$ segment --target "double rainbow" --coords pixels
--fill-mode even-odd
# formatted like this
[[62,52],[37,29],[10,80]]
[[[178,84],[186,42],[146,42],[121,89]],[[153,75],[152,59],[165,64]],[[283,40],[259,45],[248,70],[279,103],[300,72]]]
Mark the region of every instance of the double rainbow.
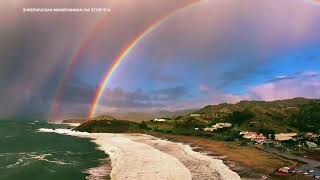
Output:
[[[172,17],[181,12],[195,6],[201,2],[208,1],[206,0],[196,0],[186,5],[177,9],[167,15],[162,17],[147,27],[144,31],[139,34],[121,51],[117,57],[113,62],[110,68],[106,71],[100,84],[96,92],[92,103],[90,109],[88,117],[90,118],[94,117],[97,111],[102,96],[114,73],[119,66],[122,62],[133,50],[142,40],[142,39],[155,30],[162,24]],[[85,48],[92,37],[105,23],[107,19],[107,16],[102,16],[94,25],[91,29],[84,37],[79,46],[66,66],[65,71],[62,78],[59,82],[56,90],[50,110],[49,115],[50,119],[56,119],[55,114],[56,116],[59,103],[58,102],[61,97],[66,83],[69,78],[74,66],[79,58],[82,52]]]
[[[90,109],[88,117],[90,118],[94,117],[96,113],[103,94],[104,94],[105,90],[117,69],[124,60],[143,39],[149,34],[158,28],[162,24],[170,18],[183,11],[197,5],[202,2],[209,1],[207,0],[198,0],[187,5],[174,11],[167,15],[162,17],[155,22],[149,26],[142,32],[135,37],[119,54],[112,64],[110,68],[106,71],[100,84],[96,92],[92,103]],[[68,64],[67,64],[65,72],[63,76],[58,85],[51,107],[50,114],[50,118],[52,119],[56,109],[58,105],[58,101],[61,97],[65,84],[69,77],[76,62],[84,49],[91,38],[100,28],[105,22],[107,18],[106,17],[102,17],[85,36],[85,38],[81,41],[80,45],[73,56]],[[304,0],[307,2],[315,3],[319,5],[320,4],[320,0]]]
[[191,8],[206,0],[201,0],[199,1],[194,2],[174,11],[166,16],[163,17],[158,20],[152,24],[132,40],[130,44],[121,51],[117,58],[113,61],[113,63],[106,73],[105,73],[97,91],[94,97],[91,108],[89,114],[89,118],[93,118],[97,112],[98,106],[105,91],[107,86],[112,78],[115,72],[120,65],[125,59],[142,40],[149,34],[158,28],[162,24],[172,17],[181,12]]

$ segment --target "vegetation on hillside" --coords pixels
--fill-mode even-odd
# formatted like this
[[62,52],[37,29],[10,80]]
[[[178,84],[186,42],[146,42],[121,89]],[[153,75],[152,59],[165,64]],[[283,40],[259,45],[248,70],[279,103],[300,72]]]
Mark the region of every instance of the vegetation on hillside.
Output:
[[300,98],[293,98],[295,99],[281,100],[268,102],[264,101],[244,101],[234,104],[223,104],[207,106],[195,113],[201,114],[201,117],[197,117],[198,121],[202,121],[205,123],[216,122],[229,122],[237,126],[238,130],[249,130],[256,131],[270,129],[276,132],[296,132],[301,131],[305,132],[312,131],[316,131],[320,130],[320,100]]
[[98,116],[91,119],[89,120],[116,120],[116,118],[112,116],[108,115],[100,115],[102,116]]
[[87,119],[85,118],[79,118],[75,119],[67,119],[62,121],[62,123],[83,123],[87,121]]
[[[255,131],[266,135],[284,132],[307,132],[311,131],[316,132],[320,130],[320,100],[316,100],[301,98],[293,98],[295,99],[272,101],[273,102],[257,101],[244,101],[234,104],[229,104],[209,105],[195,112],[198,116],[191,116],[191,114],[179,116],[163,122],[156,122],[148,121],[140,123],[136,123],[128,121],[120,121],[116,120],[111,116],[100,116],[78,127],[76,130],[91,132],[126,132],[146,130],[158,131],[167,133],[176,134],[206,136],[224,140],[228,140],[237,139],[240,131]],[[219,133],[202,132],[198,130],[205,127],[209,127],[217,123],[232,123],[232,128],[215,131]]]
[[172,111],[168,111],[150,112],[120,112],[110,113],[111,115],[117,119],[132,121],[137,122],[148,121],[152,119],[163,117],[170,118],[175,118],[179,116],[183,116],[189,114],[190,114],[198,110],[199,109],[184,109],[186,110]]
[[88,132],[93,133],[122,133],[135,132],[139,132],[141,131],[139,130],[144,128],[138,123],[128,121],[110,120],[91,120],[75,128],[76,131]]
[[320,101],[315,101],[301,106],[299,111],[293,116],[293,120],[291,123],[291,125],[300,131],[304,132],[313,131],[319,131],[320,129]]

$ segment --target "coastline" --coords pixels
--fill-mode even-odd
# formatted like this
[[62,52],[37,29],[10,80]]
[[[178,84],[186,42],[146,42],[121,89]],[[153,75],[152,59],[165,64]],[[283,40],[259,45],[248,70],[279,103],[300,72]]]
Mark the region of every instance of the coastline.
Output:
[[77,127],[82,124],[80,123],[59,123],[61,124],[68,125],[72,127]]
[[54,122],[48,121],[49,124],[65,125],[67,125],[71,127],[77,127],[82,124],[80,123],[70,123],[58,122]]
[[298,164],[298,162],[280,157],[273,154],[262,151],[250,146],[241,146],[238,144],[233,142],[229,142],[217,141],[200,137],[189,136],[179,135],[166,134],[154,132],[149,132],[150,135],[163,139],[167,139],[173,142],[179,142],[190,145],[194,151],[200,152],[216,158],[221,159],[234,171],[241,175],[241,178],[256,179],[265,179],[274,177],[274,171],[279,168],[285,166],[293,166]]
[[[56,133],[60,134],[92,139],[92,141],[98,145],[100,150],[102,150],[110,156],[112,169],[110,175],[111,179],[175,179],[179,180],[190,179],[205,179],[225,179],[227,180],[240,179],[239,175],[227,167],[222,161],[200,153],[193,151],[189,145],[167,141],[149,135],[141,134],[121,134],[99,133],[94,133],[78,132],[67,129],[39,129],[40,132]],[[159,146],[166,146],[170,151],[166,151]]]

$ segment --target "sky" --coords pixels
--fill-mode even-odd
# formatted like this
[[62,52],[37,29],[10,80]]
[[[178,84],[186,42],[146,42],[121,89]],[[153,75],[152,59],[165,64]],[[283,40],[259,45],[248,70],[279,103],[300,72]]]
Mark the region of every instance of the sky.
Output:
[[[320,3],[315,1],[299,0],[204,0],[171,16],[143,38],[132,50],[115,71],[100,101],[97,114],[112,112],[150,112],[164,110],[171,111],[192,108],[200,108],[208,104],[233,103],[243,100],[274,100],[298,97],[320,98]],[[0,16],[0,117],[25,116],[33,116],[47,118],[54,116],[59,118],[85,116],[88,114],[94,97],[103,77],[119,54],[133,39],[156,21],[198,0],[135,0],[77,0],[13,0],[0,3],[2,16]],[[62,8],[60,7],[87,8],[97,7],[110,8],[110,13],[24,13],[22,8]],[[69,66],[70,60],[74,60],[73,66]],[[53,110],[54,101],[57,105]]]

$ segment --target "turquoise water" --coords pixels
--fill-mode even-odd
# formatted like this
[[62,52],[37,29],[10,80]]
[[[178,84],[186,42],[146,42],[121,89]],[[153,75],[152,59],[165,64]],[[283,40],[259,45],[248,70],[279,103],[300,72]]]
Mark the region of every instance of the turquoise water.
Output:
[[35,121],[27,122],[0,121],[0,180],[16,180],[21,179],[44,180],[64,180],[62,179],[73,180],[89,179],[90,175],[87,171],[92,168],[102,166],[106,162],[107,156],[103,152],[96,149],[96,145],[89,140],[75,137],[61,135],[53,133],[46,133],[38,132],[37,129],[42,128],[67,128],[67,126],[61,125],[55,125],[43,122],[39,122]]

